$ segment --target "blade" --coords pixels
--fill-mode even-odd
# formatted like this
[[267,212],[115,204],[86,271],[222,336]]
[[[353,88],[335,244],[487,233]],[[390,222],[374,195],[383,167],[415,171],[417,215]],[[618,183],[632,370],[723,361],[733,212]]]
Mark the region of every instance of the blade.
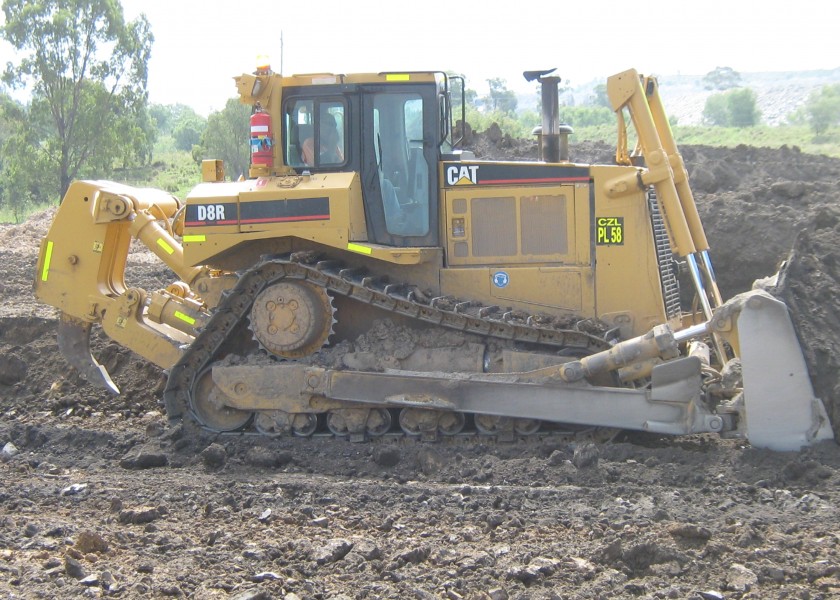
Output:
[[737,323],[743,373],[747,436],[752,446],[781,451],[798,451],[803,446],[834,438],[825,408],[821,400],[815,398],[804,357],[786,305],[763,291],[755,290],[738,296],[734,300],[742,299],[743,307]]
[[84,379],[90,383],[106,389],[115,395],[119,395],[120,390],[112,380],[106,368],[98,363],[91,353],[90,348],[90,335],[91,323],[79,320],[62,313],[59,321],[58,334],[58,343],[60,352],[70,365],[77,369]]

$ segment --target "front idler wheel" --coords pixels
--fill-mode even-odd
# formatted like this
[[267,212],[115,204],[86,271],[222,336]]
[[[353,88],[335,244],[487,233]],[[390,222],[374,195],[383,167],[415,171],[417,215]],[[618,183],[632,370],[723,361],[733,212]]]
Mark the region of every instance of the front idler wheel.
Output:
[[194,416],[200,424],[211,430],[219,432],[227,432],[234,431],[244,428],[251,420],[253,413],[234,408],[227,405],[228,398],[216,385],[212,378],[212,369],[209,368],[202,373],[198,377],[190,399],[190,407]]

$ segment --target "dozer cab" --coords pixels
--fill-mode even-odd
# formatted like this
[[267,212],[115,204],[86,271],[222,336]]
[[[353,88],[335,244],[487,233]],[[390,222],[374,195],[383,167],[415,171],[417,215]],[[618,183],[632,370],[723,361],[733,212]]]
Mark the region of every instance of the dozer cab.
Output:
[[[467,432],[506,439],[552,431],[594,437],[623,429],[669,434],[712,433],[749,440],[754,446],[788,450],[833,437],[824,406],[815,396],[786,306],[762,290],[722,301],[686,171],[660,101],[657,80],[630,70],[608,78],[608,93],[620,125],[616,165],[580,165],[569,161],[567,129],[559,123],[556,77],[545,71],[524,74],[542,83],[541,161],[505,162],[477,160],[453,139],[453,79],[439,72],[280,76],[266,68],[234,78],[241,100],[251,106],[251,169],[236,181],[226,181],[220,161],[204,161],[202,182],[182,201],[166,193],[100,181],[73,182],[41,247],[35,283],[37,297],[60,310],[59,345],[64,357],[92,383],[119,392],[104,367],[90,354],[89,335],[92,326],[168,372],[163,401],[171,419],[189,415],[206,428],[223,432],[253,428],[262,433],[307,436],[323,431],[357,440],[391,432],[431,439]],[[320,359],[326,351],[384,321],[391,330],[439,331],[448,344],[405,350],[378,362],[357,352],[339,362]],[[125,285],[126,257],[133,237],[148,246],[179,278],[165,289],[149,291]],[[680,279],[689,279],[697,309],[686,311],[681,302]],[[635,152],[628,153],[625,114],[629,114],[639,140]]]

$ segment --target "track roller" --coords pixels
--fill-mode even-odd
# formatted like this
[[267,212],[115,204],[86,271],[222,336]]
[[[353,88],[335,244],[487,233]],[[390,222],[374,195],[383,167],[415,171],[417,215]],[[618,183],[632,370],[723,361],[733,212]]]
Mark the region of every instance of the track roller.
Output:
[[446,436],[456,435],[463,430],[465,423],[465,417],[463,413],[451,411],[445,411],[411,408],[405,408],[400,411],[399,418],[399,424],[402,430],[408,435],[416,436],[432,434],[436,432]]
[[481,434],[488,435],[497,435],[505,433],[509,433],[513,431],[514,425],[512,418],[494,415],[482,414],[476,414],[474,420],[476,428]]
[[375,408],[373,409],[340,409],[328,411],[326,421],[327,427],[332,434],[342,437],[348,435],[352,438],[366,435],[376,437],[383,435],[391,429],[392,419],[390,412],[384,408]]
[[316,431],[318,424],[317,414],[313,413],[289,413],[284,411],[277,410],[273,411],[259,411],[256,416],[254,424],[258,432],[265,434],[284,434],[291,433],[298,437],[309,437]]

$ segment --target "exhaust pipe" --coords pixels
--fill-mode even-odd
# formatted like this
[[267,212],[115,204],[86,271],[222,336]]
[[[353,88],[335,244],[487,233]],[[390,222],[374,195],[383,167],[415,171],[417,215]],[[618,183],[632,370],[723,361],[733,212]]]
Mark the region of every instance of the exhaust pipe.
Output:
[[573,133],[573,129],[568,125],[559,123],[559,89],[560,77],[550,75],[555,69],[543,71],[527,71],[523,73],[526,80],[531,81],[538,80],[541,86],[542,124],[540,128],[535,128],[532,133],[539,136],[540,154],[541,160],[545,162],[569,162],[569,153],[568,136]]

